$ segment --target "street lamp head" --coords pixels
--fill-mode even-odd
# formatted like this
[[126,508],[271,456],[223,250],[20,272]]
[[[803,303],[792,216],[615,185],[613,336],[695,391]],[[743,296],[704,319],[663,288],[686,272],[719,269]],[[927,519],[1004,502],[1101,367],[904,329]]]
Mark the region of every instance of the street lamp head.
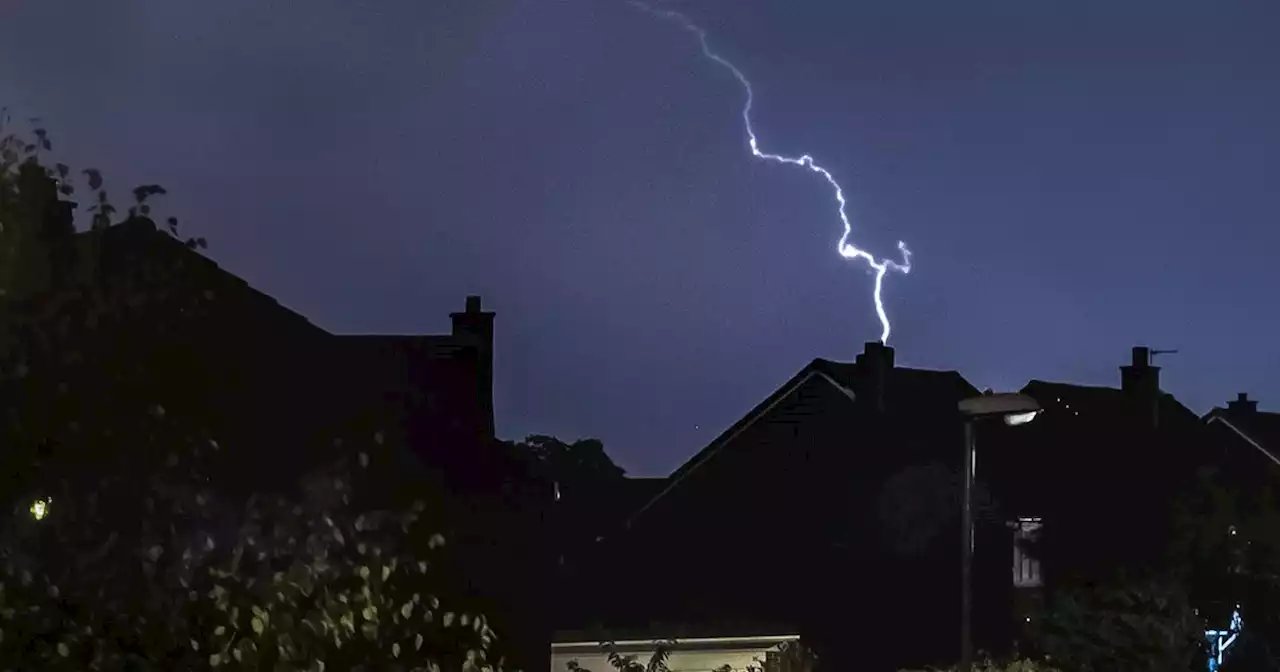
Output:
[[1007,424],[1011,426],[1025,424],[1035,418],[1041,410],[1040,405],[1032,398],[1023,394],[1003,393],[999,394],[989,394],[968,398],[959,402],[958,406],[960,413],[970,418],[1002,416]]
[[1029,423],[1037,417],[1040,411],[1030,411],[1022,413],[1012,413],[1004,416],[1004,421],[1007,426],[1017,426]]

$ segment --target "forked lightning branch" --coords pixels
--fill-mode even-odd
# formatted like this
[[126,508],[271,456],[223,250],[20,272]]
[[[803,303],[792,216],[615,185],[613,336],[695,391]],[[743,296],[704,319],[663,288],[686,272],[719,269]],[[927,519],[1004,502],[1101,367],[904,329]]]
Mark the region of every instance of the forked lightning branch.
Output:
[[890,271],[909,273],[911,269],[910,259],[911,254],[904,242],[897,242],[902,260],[878,259],[871,253],[856,246],[850,239],[852,235],[852,226],[847,212],[845,195],[841,186],[827,169],[818,165],[811,155],[789,156],[771,153],[761,150],[751,119],[754,96],[752,85],[740,69],[731,62],[711,49],[706,32],[681,13],[657,7],[633,0],[632,4],[656,17],[676,23],[696,36],[705,57],[725,68],[733,75],[745,90],[746,98],[741,114],[751,153],[760,159],[807,168],[821,176],[833,189],[843,230],[836,250],[843,258],[865,261],[874,272],[873,298],[876,311],[882,327],[880,341],[886,344],[892,328],[883,303],[882,292],[884,276]]

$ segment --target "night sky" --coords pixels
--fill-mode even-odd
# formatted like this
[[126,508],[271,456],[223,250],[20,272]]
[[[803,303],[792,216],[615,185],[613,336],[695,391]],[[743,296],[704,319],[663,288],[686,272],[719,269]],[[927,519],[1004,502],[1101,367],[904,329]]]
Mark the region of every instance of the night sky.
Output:
[[[879,334],[867,271],[835,254],[840,227],[828,187],[815,174],[752,159],[738,118],[743,92],[727,72],[702,58],[692,35],[638,12],[620,0],[201,0],[0,0],[0,102],[20,116],[42,116],[64,161],[103,169],[119,200],[137,183],[158,182],[170,189],[163,211],[182,217],[186,234],[208,237],[213,259],[327,329],[338,332],[444,333],[467,293],[479,293],[497,314],[498,433],[512,439],[534,432],[599,438],[633,475],[666,474],[815,357],[849,361]],[[1280,242],[1280,4],[1272,0],[1061,0],[879,1],[711,0],[676,4],[710,31],[713,45],[753,79],[756,129],[768,150],[814,154],[847,188],[859,243],[884,256],[904,239],[915,253],[912,275],[887,277],[885,290],[900,364],[958,370],[977,386],[1014,390],[1032,378],[1115,385],[1133,344],[1181,350],[1162,359],[1163,387],[1200,412],[1248,390],[1268,409],[1280,409],[1280,266],[1274,262]]]

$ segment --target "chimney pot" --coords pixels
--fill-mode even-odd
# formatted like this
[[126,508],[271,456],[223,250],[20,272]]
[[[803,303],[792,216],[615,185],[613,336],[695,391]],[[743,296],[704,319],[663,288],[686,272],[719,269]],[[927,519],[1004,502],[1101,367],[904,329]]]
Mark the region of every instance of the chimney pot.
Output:
[[1228,403],[1228,410],[1240,413],[1251,413],[1257,411],[1257,401],[1249,399],[1247,393],[1238,393],[1237,398]]
[[883,412],[885,408],[886,386],[895,364],[894,359],[894,349],[877,340],[865,344],[863,353],[858,356],[856,360],[862,380],[862,394],[877,412]]
[[864,347],[864,353],[858,357],[877,364],[887,370],[894,368],[894,349],[886,345],[879,341],[872,341],[866,343]]
[[1158,424],[1158,411],[1161,394],[1159,376],[1160,368],[1150,364],[1150,348],[1143,346],[1132,347],[1131,365],[1121,366],[1121,389],[1128,396],[1138,402],[1139,406],[1145,408],[1151,419],[1152,424]]
[[461,344],[476,347],[479,403],[486,418],[487,428],[486,441],[494,437],[493,406],[493,393],[494,313],[482,311],[481,297],[477,295],[466,296],[464,312],[455,312],[450,314],[452,322],[452,336]]

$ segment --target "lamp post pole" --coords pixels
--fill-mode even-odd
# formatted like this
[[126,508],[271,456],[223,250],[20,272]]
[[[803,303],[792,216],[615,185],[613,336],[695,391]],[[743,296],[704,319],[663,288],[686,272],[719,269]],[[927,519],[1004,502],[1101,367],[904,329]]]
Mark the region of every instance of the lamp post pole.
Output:
[[961,577],[962,581],[961,606],[961,645],[960,672],[972,672],[972,583],[971,578],[973,554],[973,524],[972,495],[974,476],[975,438],[975,420],[969,417],[964,424],[963,484],[962,491]]
[[972,672],[973,661],[972,638],[972,567],[974,551],[973,495],[976,448],[975,432],[977,423],[980,419],[990,417],[1002,417],[1006,425],[1013,426],[1025,424],[1033,420],[1042,409],[1033,398],[1018,394],[988,394],[963,400],[959,404],[958,408],[964,419],[964,448],[963,463],[961,561],[961,641],[960,672]]

